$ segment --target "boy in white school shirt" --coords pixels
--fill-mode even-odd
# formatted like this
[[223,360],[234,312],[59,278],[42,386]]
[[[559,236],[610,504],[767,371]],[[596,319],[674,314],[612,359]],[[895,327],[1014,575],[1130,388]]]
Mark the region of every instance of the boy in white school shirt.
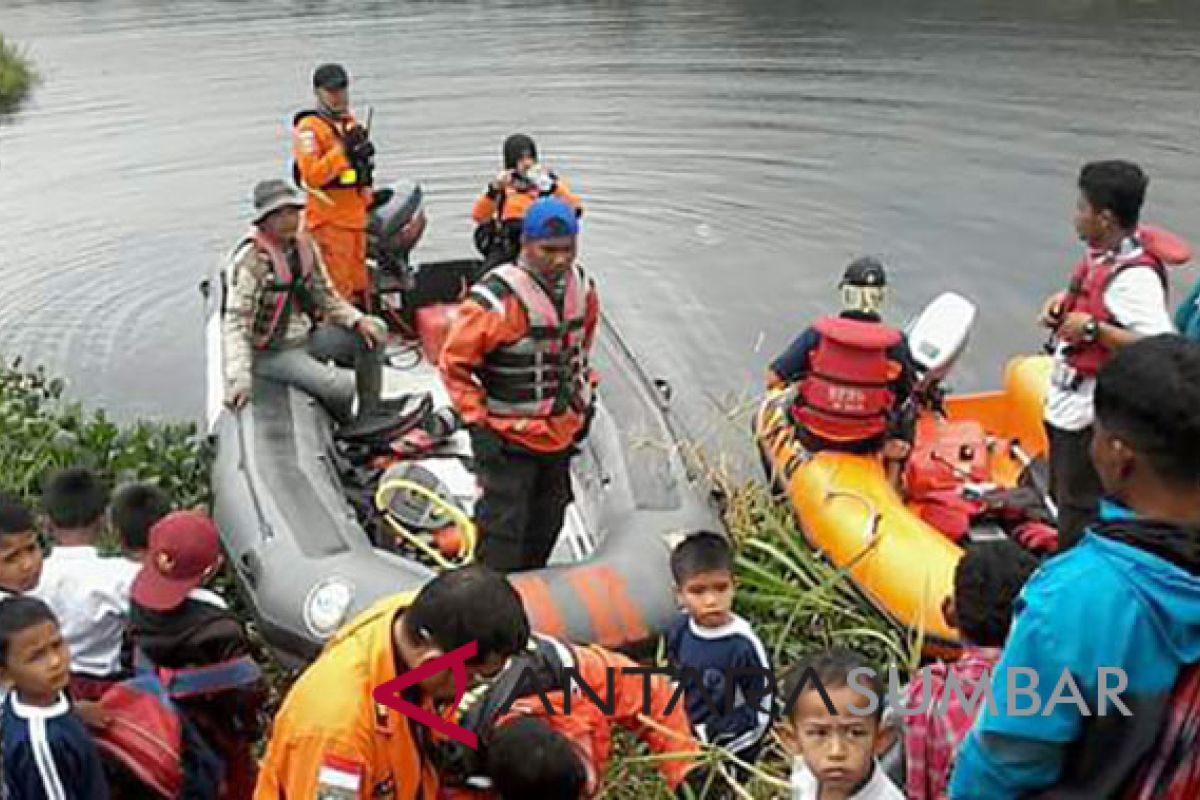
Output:
[[102,480],[88,468],[76,467],[53,474],[46,483],[42,500],[54,544],[53,550],[44,563],[41,580],[32,594],[46,602],[60,622],[62,632],[71,653],[71,693],[76,700],[97,700],[104,690],[122,677],[122,646],[130,604],[130,587],[139,566],[128,559],[100,557],[96,547],[97,540],[104,531],[109,494]]

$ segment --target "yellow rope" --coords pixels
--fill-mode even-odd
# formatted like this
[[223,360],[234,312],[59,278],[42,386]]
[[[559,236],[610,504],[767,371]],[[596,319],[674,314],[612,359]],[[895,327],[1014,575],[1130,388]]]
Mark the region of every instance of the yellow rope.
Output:
[[[476,529],[471,519],[456,505],[422,484],[405,478],[394,477],[382,482],[376,492],[375,499],[376,506],[383,512],[385,518],[401,537],[422,551],[444,569],[451,569],[468,563],[473,559],[477,538]],[[388,511],[387,499],[389,494],[399,490],[409,491],[427,500],[452,519],[460,531],[465,541],[465,554],[461,555],[457,563],[449,561],[433,548],[395,519]]]

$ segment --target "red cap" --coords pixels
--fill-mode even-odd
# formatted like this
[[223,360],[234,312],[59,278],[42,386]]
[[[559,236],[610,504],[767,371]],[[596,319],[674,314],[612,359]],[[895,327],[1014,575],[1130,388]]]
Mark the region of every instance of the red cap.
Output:
[[157,611],[169,611],[181,605],[190,591],[202,585],[219,562],[220,548],[218,531],[209,516],[193,511],[176,511],[162,518],[150,529],[148,550],[141,569],[132,584],[131,593],[133,601],[146,608]]

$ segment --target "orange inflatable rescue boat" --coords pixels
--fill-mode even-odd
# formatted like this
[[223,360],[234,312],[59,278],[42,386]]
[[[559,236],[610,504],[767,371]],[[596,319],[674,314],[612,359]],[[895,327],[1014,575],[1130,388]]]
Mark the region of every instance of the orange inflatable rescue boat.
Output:
[[[990,498],[1016,496],[1021,483],[1038,483],[1036,463],[1048,449],[1042,423],[1042,403],[1049,376],[1048,357],[1020,357],[1009,363],[1001,391],[939,398],[939,384],[965,346],[976,307],[956,294],[943,294],[933,302],[908,330],[910,347],[921,370],[915,441],[905,472],[906,498],[889,481],[881,457],[828,451],[810,452],[799,441],[789,411],[794,399],[794,388],[770,390],[755,419],[754,430],[765,468],[774,488],[789,501],[810,545],[848,575],[872,604],[903,627],[922,631],[927,652],[950,654],[959,646],[957,634],[942,618],[941,603],[952,592],[954,567],[970,542],[1006,535],[998,524],[979,524]],[[1042,493],[1032,490],[1040,502],[1043,520],[1053,515]]]
[[[873,605],[904,628],[923,632],[926,653],[951,657],[960,645],[957,633],[942,619],[941,604],[952,593],[954,569],[971,543],[1009,536],[1040,556],[1054,549],[1056,510],[1047,493],[1046,459],[1048,447],[1042,419],[1051,363],[1047,356],[1020,356],[1007,363],[1001,390],[945,397],[941,383],[965,348],[976,309],[967,299],[949,292],[935,299],[907,330],[910,348],[921,374],[915,399],[916,435],[904,474],[904,496],[892,486],[879,455],[854,455],[829,451],[809,452],[799,441],[789,413],[795,388],[771,389],[756,415],[753,426],[764,467],[773,487],[789,501],[809,544],[847,575]],[[1192,249],[1184,240],[1160,228],[1145,226],[1138,231],[1146,248],[1170,266],[1190,259]]]

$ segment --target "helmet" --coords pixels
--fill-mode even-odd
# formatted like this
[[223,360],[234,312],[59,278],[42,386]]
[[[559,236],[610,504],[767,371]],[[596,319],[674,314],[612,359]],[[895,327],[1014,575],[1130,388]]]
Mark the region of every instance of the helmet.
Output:
[[864,256],[853,261],[845,269],[840,285],[842,287],[849,285],[867,287],[883,287],[887,285],[886,273],[883,264],[877,259],[870,256]]
[[867,256],[856,259],[847,266],[840,283],[843,306],[845,310],[868,314],[878,314],[884,305],[887,283],[885,270],[881,262],[873,257]]

